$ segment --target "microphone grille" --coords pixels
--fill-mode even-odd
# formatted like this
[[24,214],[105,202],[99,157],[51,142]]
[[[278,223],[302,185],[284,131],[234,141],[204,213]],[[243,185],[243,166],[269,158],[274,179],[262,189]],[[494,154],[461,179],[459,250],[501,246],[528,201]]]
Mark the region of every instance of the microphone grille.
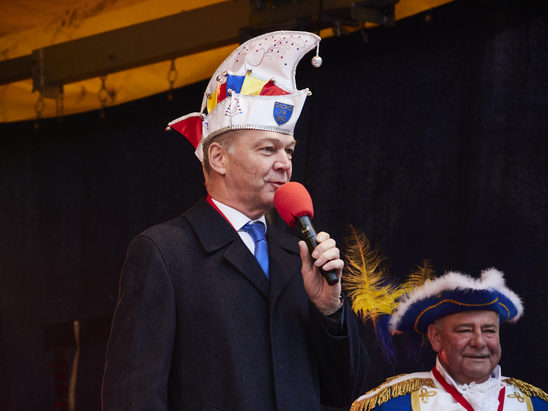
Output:
[[274,196],[275,207],[282,218],[287,224],[293,227],[295,226],[295,218],[297,217],[308,216],[313,219],[314,213],[312,200],[306,188],[301,184],[297,182],[289,182],[277,189]]

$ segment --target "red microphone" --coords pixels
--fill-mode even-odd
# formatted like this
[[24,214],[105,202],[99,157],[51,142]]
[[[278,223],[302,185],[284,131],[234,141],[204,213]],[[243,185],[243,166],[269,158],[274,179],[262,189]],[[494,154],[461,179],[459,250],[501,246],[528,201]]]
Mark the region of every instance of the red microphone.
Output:
[[[314,215],[312,200],[309,193],[303,185],[297,182],[289,182],[277,189],[274,196],[274,201],[276,209],[285,222],[290,226],[298,228],[301,239],[305,241],[308,247],[310,254],[317,247],[316,232],[311,222]],[[335,270],[325,272],[321,267],[320,271],[329,285],[333,285],[337,284],[339,280]]]

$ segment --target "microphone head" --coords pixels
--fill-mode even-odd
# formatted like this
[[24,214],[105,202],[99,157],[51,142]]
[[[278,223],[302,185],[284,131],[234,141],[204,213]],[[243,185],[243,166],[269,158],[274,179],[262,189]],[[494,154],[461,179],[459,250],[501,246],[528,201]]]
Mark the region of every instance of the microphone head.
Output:
[[288,182],[276,190],[274,198],[275,207],[280,215],[287,224],[293,227],[295,226],[295,218],[297,217],[308,216],[313,219],[314,213],[312,200],[306,188],[301,184],[297,182]]

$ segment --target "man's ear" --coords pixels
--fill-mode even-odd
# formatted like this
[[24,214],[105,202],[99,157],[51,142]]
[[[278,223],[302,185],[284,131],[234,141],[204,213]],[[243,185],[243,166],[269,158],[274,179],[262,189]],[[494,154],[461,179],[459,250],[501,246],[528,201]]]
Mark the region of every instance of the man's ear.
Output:
[[427,332],[427,336],[431,346],[433,350],[437,353],[441,350],[441,334],[439,328],[437,324],[432,323],[428,325]]
[[208,148],[208,155],[210,168],[218,174],[222,175],[226,174],[227,152],[223,146],[217,142],[213,141]]

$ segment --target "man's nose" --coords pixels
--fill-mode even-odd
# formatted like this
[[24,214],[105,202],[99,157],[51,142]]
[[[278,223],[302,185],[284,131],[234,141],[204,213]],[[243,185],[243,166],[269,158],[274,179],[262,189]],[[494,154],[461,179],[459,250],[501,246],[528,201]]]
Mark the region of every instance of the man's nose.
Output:
[[274,166],[277,169],[282,169],[287,170],[291,168],[292,162],[290,154],[284,151],[280,151],[277,156]]
[[486,345],[486,341],[485,337],[481,331],[478,331],[474,332],[471,338],[470,345],[474,347],[482,348]]

